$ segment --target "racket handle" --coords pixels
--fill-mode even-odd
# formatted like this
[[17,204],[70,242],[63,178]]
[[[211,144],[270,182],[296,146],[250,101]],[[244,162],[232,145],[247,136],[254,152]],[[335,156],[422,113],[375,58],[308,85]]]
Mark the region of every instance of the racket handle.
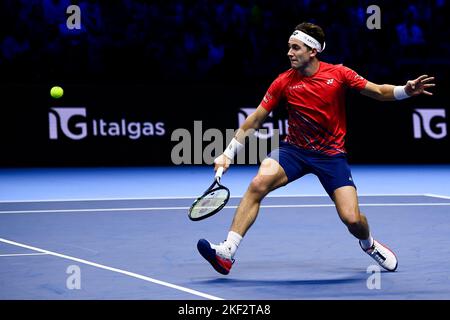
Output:
[[216,180],[220,181],[221,178],[224,170],[224,167],[219,167],[216,172],[215,177]]

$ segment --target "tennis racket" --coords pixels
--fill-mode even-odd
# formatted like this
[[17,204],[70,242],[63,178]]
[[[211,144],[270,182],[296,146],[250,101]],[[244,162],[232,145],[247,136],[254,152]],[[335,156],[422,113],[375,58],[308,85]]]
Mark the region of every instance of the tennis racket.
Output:
[[194,201],[189,210],[188,216],[191,220],[196,221],[204,219],[213,215],[220,211],[226,204],[228,202],[230,195],[229,189],[219,183],[222,176],[224,168],[220,166],[216,172],[214,180],[210,187],[199,197]]

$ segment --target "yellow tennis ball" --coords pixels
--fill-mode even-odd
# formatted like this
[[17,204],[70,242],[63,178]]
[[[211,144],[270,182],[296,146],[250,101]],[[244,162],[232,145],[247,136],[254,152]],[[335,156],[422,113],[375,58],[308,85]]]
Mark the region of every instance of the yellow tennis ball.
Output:
[[62,88],[58,86],[53,86],[55,87],[52,87],[50,91],[50,95],[54,98],[57,99],[62,97],[64,92]]

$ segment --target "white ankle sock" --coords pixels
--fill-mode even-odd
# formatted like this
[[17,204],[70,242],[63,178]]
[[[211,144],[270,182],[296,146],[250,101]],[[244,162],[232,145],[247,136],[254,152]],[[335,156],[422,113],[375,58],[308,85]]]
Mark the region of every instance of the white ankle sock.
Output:
[[373,244],[373,240],[374,241],[372,236],[370,235],[368,236],[370,237],[365,240],[360,240],[361,245],[364,250],[366,250],[370,248]]
[[237,233],[233,231],[230,231],[224,244],[228,247],[230,248],[231,256],[233,257],[242,239],[242,236]]

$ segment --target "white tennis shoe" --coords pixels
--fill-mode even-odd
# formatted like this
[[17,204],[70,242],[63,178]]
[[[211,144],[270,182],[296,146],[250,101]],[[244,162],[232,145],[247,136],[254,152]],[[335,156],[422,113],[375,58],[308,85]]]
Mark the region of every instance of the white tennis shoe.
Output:
[[230,249],[223,244],[215,245],[211,243],[205,239],[199,239],[197,246],[198,250],[203,257],[211,264],[216,271],[220,273],[225,275],[229,273],[233,264],[235,260],[232,258]]
[[372,247],[365,249],[361,246],[361,241],[359,242],[362,249],[370,256],[381,266],[385,269],[392,272],[396,270],[398,265],[398,261],[396,255],[386,246],[382,244],[375,240],[374,239]]

